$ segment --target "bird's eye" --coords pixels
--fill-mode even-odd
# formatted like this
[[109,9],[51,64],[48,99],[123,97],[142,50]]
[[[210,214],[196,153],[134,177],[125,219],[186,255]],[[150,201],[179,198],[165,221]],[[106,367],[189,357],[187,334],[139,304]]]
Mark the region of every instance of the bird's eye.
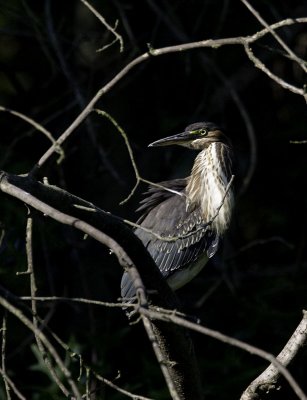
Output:
[[204,128],[202,128],[199,130],[199,134],[203,136],[207,135],[208,131]]

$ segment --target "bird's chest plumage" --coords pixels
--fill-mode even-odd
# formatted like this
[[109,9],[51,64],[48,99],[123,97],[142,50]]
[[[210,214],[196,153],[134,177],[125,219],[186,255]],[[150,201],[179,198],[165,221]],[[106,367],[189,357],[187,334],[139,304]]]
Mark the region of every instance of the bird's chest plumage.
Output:
[[200,207],[204,221],[208,222],[212,221],[212,228],[218,234],[223,234],[229,225],[233,203],[233,196],[232,189],[227,187],[230,179],[230,174],[227,167],[228,166],[229,158],[227,147],[219,143],[214,143],[204,150],[197,156],[187,188],[187,206],[192,209],[195,207]]

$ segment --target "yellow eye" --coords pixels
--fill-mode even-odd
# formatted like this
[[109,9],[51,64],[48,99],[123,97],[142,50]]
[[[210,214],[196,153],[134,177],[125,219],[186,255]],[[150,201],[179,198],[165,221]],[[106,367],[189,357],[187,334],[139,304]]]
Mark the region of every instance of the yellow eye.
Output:
[[192,135],[198,135],[205,136],[209,133],[208,132],[205,128],[202,128],[198,129],[189,131],[189,134]]
[[208,132],[207,131],[205,128],[201,128],[198,132],[199,134],[203,136],[207,135]]

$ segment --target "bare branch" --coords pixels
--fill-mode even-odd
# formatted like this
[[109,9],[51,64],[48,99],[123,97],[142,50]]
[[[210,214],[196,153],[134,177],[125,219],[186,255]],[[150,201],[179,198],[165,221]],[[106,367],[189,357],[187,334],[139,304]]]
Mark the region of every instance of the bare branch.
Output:
[[[70,357],[79,361],[80,365],[80,375],[81,377],[83,367],[89,372],[85,373],[92,373],[97,379],[110,387],[127,396],[135,400],[152,400],[152,399],[133,393],[127,391],[123,389],[109,380],[99,374],[91,367],[86,363],[85,364],[82,358],[82,355],[77,352],[73,350],[65,343],[47,326],[45,328],[48,332],[59,345],[68,353]],[[72,298],[52,296],[46,297],[35,297],[34,300],[43,302],[50,301],[69,301],[78,303],[96,305],[110,307],[128,308],[129,307],[136,309],[137,304],[118,303],[112,303],[93,300],[81,298]],[[31,301],[34,299],[30,296],[23,296],[18,298],[20,300]],[[42,321],[38,316],[36,316],[42,325],[44,321]]]
[[100,52],[102,51],[109,47],[116,42],[119,41],[120,47],[120,52],[123,52],[124,48],[123,37],[116,32],[117,21],[116,20],[115,27],[116,28],[112,28],[107,22],[103,16],[90,4],[89,4],[87,0],[80,0],[102,23],[115,37],[114,41],[98,50],[96,50]]
[[234,258],[235,257],[239,254],[248,250],[256,246],[269,244],[273,242],[279,243],[285,246],[291,250],[295,248],[294,244],[287,241],[282,237],[278,236],[271,236],[273,237],[265,238],[261,238],[251,241],[245,245],[244,245],[237,250],[234,255],[230,256],[230,258]]
[[51,132],[47,130],[44,126],[37,122],[33,119],[29,117],[24,114],[14,110],[1,106],[0,107],[0,111],[2,111],[8,113],[17,117],[23,120],[34,127],[34,128],[42,133],[52,142],[55,147],[54,151],[60,154],[60,159],[64,158],[64,150],[60,147],[62,146],[58,145]]
[[[149,51],[137,57],[129,63],[106,84],[101,88],[98,91],[78,116],[60,136],[57,140],[41,157],[31,172],[32,174],[44,164],[54,152],[57,145],[61,145],[87,117],[93,110],[95,105],[101,97],[105,94],[124,77],[135,67],[139,64],[147,60],[152,56],[158,56],[178,52],[188,51],[193,49],[206,48],[206,47],[215,49],[227,45],[240,45],[244,46],[247,53],[253,62],[257,61],[250,55],[248,44],[253,43],[269,32],[268,28],[264,28],[263,30],[256,33],[252,36],[216,39],[211,39],[172,46],[169,46],[158,49],[149,49]],[[298,18],[296,19],[286,19],[270,26],[273,30],[284,26],[288,26],[297,23],[307,23],[307,18]],[[284,82],[282,87],[302,96],[306,99],[307,95],[303,89],[297,88]],[[262,63],[263,67],[262,70],[271,78],[275,80],[277,79]]]
[[[123,220],[125,223],[136,228],[138,228],[150,234],[161,241],[170,242],[176,241],[180,239],[184,239],[188,237],[192,236],[196,233],[205,229],[210,226],[217,217],[219,214],[220,210],[224,204],[227,195],[229,191],[235,177],[235,175],[232,175],[231,178],[228,183],[224,194],[220,204],[217,208],[216,211],[215,215],[209,221],[205,223],[200,225],[201,226],[197,228],[188,233],[176,236],[162,236],[159,234],[141,225],[128,220]],[[161,185],[158,186],[161,187],[166,190],[167,190],[167,188]],[[183,195],[180,192],[179,195]]]
[[[281,370],[278,366],[271,363],[268,368],[259,375],[247,388],[243,393],[240,399],[243,400],[251,400],[259,398],[259,393],[262,392],[268,393],[271,389],[272,390],[276,389],[276,383],[281,374]],[[307,312],[303,310],[303,317],[300,323],[288,341],[285,346],[276,358],[281,365],[287,367],[297,354],[300,349],[306,344],[307,340]],[[296,392],[299,398],[299,395],[297,391]]]
[[[10,377],[6,375],[6,374],[0,366],[0,374],[4,377],[5,375],[5,380],[10,387],[10,389],[12,389],[16,396],[21,400],[27,400],[18,389],[14,383],[10,378]],[[11,399],[10,398],[7,392],[7,399]]]
[[33,260],[33,248],[32,244],[33,228],[33,219],[31,215],[29,215],[27,220],[26,233],[26,248],[27,262],[28,268],[26,272],[30,275],[31,306],[33,318],[33,324],[35,328],[34,334],[38,349],[46,366],[49,373],[54,381],[65,396],[68,397],[70,393],[69,391],[61,381],[56,371],[49,358],[49,356],[40,338],[36,331],[43,329],[39,325],[38,318],[36,300],[35,298],[37,290],[36,280],[35,278]]
[[56,350],[52,345],[44,334],[36,327],[34,325],[20,310],[11,304],[5,299],[0,295],[0,303],[2,307],[12,314],[18,319],[29,329],[38,336],[53,358],[58,366],[61,370],[67,380],[76,399],[81,400],[81,395],[79,391],[72,378],[70,373],[61,359]]
[[241,0],[241,1],[257,19],[271,34],[284,49],[288,54],[290,58],[298,64],[303,69],[306,74],[307,72],[306,62],[297,56],[289,47],[280,37],[275,31],[261,16],[252,6],[247,0]]
[[[252,400],[254,395],[258,388],[266,391],[270,388],[273,388],[274,383],[278,379],[279,375],[284,373],[284,369],[280,370],[280,363],[284,368],[292,361],[301,347],[306,343],[307,337],[307,312],[303,311],[303,318],[288,342],[280,354],[276,358],[271,354],[264,351],[256,347],[222,334],[214,330],[209,329],[200,325],[200,321],[194,322],[187,321],[186,315],[173,310],[164,309],[160,307],[150,307],[150,311],[145,311],[136,304],[130,304],[130,306],[136,309],[142,314],[146,314],[149,318],[158,319],[165,321],[166,320],[173,323],[186,326],[185,321],[189,322],[187,328],[192,329],[221,341],[240,348],[248,352],[259,356],[271,362],[270,366],[258,377],[253,381],[243,394],[241,400]],[[85,303],[95,304],[101,306],[119,306],[119,303],[107,303],[93,300],[73,298],[39,297],[35,299],[41,301],[54,300],[75,301]],[[297,383],[291,380],[293,389],[295,388],[299,398],[304,399],[301,395],[300,388],[297,388]],[[30,300],[30,297],[22,297],[23,300]],[[156,341],[155,336],[150,339]],[[150,331],[150,336],[154,333]],[[288,379],[289,375],[285,378]]]
[[[254,173],[256,167],[257,157],[257,145],[255,131],[251,118],[244,103],[241,98],[237,90],[224,73],[220,67],[207,56],[203,52],[198,55],[204,66],[210,65],[212,71],[225,86],[227,91],[232,99],[238,110],[245,125],[249,142],[250,152],[250,161],[238,195],[241,195],[248,187]],[[170,17],[152,0],[147,0],[147,2],[151,8],[155,11],[161,20],[164,21],[167,26],[173,34],[176,39],[187,42],[191,40],[190,39],[187,34],[182,31],[184,30],[179,30]],[[221,14],[221,20],[223,17],[223,11]]]
[[[175,190],[168,188],[160,184],[149,181],[141,177],[136,164],[131,146],[127,135],[124,130],[110,114],[104,111],[99,109],[95,109],[94,111],[101,115],[106,117],[116,128],[120,134],[123,138],[128,151],[131,162],[136,178],[136,182],[129,194],[125,199],[120,202],[120,205],[122,205],[128,201],[132,197],[136,190],[140,182],[143,182],[152,186],[154,186],[178,195],[180,196],[184,196],[184,193],[179,192]],[[134,227],[133,223],[130,224]],[[128,224],[130,223],[126,221]]]
[[120,302],[116,303],[112,302],[106,302],[84,298],[67,297],[59,296],[34,296],[36,297],[28,296],[22,296],[18,299],[25,301],[30,301],[33,299],[40,302],[56,301],[69,302],[73,302],[93,305],[102,306],[113,308],[119,308],[128,307],[135,308],[135,304],[128,304],[125,302]]
[[296,94],[298,94],[304,97],[307,103],[307,93],[305,93],[304,89],[302,89],[288,83],[271,72],[254,54],[251,48],[248,43],[245,43],[244,46],[245,51],[249,59],[254,63],[255,67],[259,68],[261,70],[273,80],[277,83],[282,87]]
[[118,131],[124,140],[126,147],[128,151],[131,162],[135,175],[136,179],[136,183],[127,198],[120,202],[121,205],[127,202],[133,195],[138,186],[139,183],[141,179],[140,176],[134,157],[133,153],[128,137],[126,133],[123,129],[111,115],[103,110],[97,109],[93,110],[99,114],[107,118],[115,127]]
[[[96,208],[91,204],[61,189],[48,185],[47,186],[35,181],[28,177],[14,176],[2,173],[0,181],[0,189],[4,192],[13,196],[63,224],[70,225],[82,231],[112,249],[117,256],[119,262],[129,273],[136,290],[139,301],[139,307],[146,308],[147,301],[143,283],[149,291],[154,291],[151,295],[159,306],[177,308],[178,304],[177,299],[165,281],[142,243],[120,219]],[[163,325],[155,327],[168,344],[163,351],[165,365],[171,370],[171,382],[167,377],[166,381],[167,385],[174,381],[177,390],[182,385],[184,393],[192,398],[201,398],[201,390],[198,378],[198,371],[193,346],[191,340],[184,329],[179,329],[174,327],[170,328]],[[74,207],[78,203],[82,208]],[[120,242],[124,243],[125,249],[121,246]],[[134,266],[138,264],[139,272]],[[106,235],[102,230],[108,231]],[[10,179],[15,183],[9,183]],[[63,211],[69,210],[69,214]],[[47,204],[44,200],[53,205]],[[49,349],[43,340],[44,345]],[[174,390],[170,386],[170,391]],[[164,376],[166,376],[162,368]],[[112,237],[107,234],[112,234]]]
[[[271,354],[261,349],[246,343],[239,340],[203,326],[198,323],[191,322],[179,316],[177,316],[175,312],[170,310],[166,313],[161,312],[161,310],[157,311],[144,309],[143,308],[138,311],[152,319],[156,319],[174,323],[179,325],[206,335],[223,342],[239,348],[264,359],[270,362],[278,372],[280,374],[284,376],[300,400],[307,400],[307,397],[291,374],[280,361]],[[306,341],[306,327],[303,336]],[[303,324],[306,325],[306,319]]]
[[135,394],[121,388],[116,385],[111,381],[103,377],[99,374],[96,372],[91,370],[92,373],[97,379],[98,380],[111,387],[124,395],[133,399],[134,400],[153,400],[153,399]]
[[[64,55],[55,30],[51,10],[51,0],[46,0],[45,5],[45,10],[47,22],[47,29],[50,39],[51,43],[53,47],[63,73],[73,91],[75,97],[80,110],[83,110],[86,105],[86,101],[74,76],[68,64]],[[103,164],[113,177],[119,182],[122,182],[119,175],[110,162],[103,147],[98,144],[95,131],[91,122],[88,118],[85,123],[88,134],[94,148],[97,149],[98,154]]]
[[2,332],[1,356],[1,373],[4,381],[7,399],[7,400],[11,400],[10,391],[10,386],[7,374],[6,373],[6,341],[7,327],[6,314],[8,313],[4,313],[3,319],[2,322],[2,327],[0,331]]

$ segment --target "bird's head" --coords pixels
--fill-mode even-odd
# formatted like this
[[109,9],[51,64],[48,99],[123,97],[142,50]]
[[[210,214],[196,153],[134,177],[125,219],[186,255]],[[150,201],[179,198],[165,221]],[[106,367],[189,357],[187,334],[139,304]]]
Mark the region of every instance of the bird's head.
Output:
[[185,128],[184,132],[158,140],[150,144],[149,143],[149,147],[164,146],[171,145],[179,145],[190,148],[190,149],[201,150],[208,147],[211,143],[218,142],[222,142],[226,144],[229,144],[226,136],[224,135],[219,127],[213,123],[209,122],[198,122],[190,125]]

